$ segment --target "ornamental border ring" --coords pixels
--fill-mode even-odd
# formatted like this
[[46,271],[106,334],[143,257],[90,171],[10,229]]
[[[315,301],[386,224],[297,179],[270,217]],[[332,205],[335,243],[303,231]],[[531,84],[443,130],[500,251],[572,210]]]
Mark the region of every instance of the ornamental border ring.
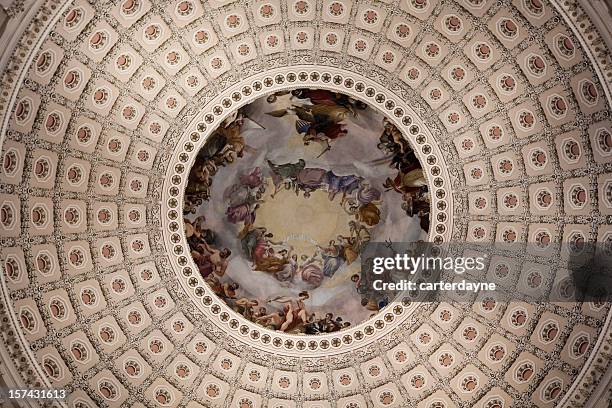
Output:
[[371,318],[353,327],[337,332],[318,335],[300,335],[278,332],[257,325],[232,310],[212,292],[201,276],[197,273],[198,269],[190,255],[182,220],[183,198],[190,170],[200,149],[214,130],[235,110],[261,97],[279,91],[305,87],[319,88],[341,92],[364,102],[380,112],[393,122],[412,146],[423,168],[432,195],[431,223],[428,240],[437,244],[448,243],[452,231],[453,205],[448,171],[439,147],[423,122],[407,104],[381,85],[358,74],[339,68],[307,66],[292,66],[257,74],[245,79],[239,84],[230,87],[209,102],[193,119],[181,136],[171,157],[164,180],[162,199],[162,232],[169,259],[183,289],[209,320],[239,342],[252,345],[254,340],[265,351],[290,356],[303,356],[314,357],[342,353],[366,346],[389,332],[403,322],[417,306],[409,297],[402,297],[401,302],[392,302]]

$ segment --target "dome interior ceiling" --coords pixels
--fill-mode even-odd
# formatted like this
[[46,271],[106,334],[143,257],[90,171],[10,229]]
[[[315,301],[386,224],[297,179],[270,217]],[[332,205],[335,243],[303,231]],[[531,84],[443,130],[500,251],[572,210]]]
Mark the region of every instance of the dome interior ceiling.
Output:
[[4,383],[69,390],[69,407],[337,407],[498,408],[516,406],[584,406],[610,364],[610,302],[506,303],[449,296],[432,303],[397,302],[360,326],[314,338],[259,328],[221,304],[196,274],[186,241],[182,209],[187,176],[199,149],[218,125],[248,103],[276,92],[302,88],[335,90],[364,101],[392,120],[416,150],[432,191],[431,240],[440,243],[527,243],[548,248],[544,256],[529,251],[513,261],[493,255],[482,276],[472,277],[511,287],[525,281],[546,288],[561,277],[568,258],[553,244],[587,242],[612,252],[612,122],[610,118],[610,83],[612,76],[606,47],[576,1],[528,0],[401,0],[387,1],[315,0],[40,1],[8,58],[0,93],[2,149],[0,180],[1,329]]

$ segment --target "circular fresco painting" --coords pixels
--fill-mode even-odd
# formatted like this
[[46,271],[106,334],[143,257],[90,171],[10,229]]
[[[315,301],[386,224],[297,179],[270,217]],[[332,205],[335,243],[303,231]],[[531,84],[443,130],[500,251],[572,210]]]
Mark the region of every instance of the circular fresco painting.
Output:
[[393,299],[367,294],[360,289],[360,254],[368,242],[425,240],[429,227],[430,198],[425,177],[413,150],[397,128],[377,110],[345,95],[317,89],[297,89],[261,98],[237,111],[210,135],[191,170],[185,194],[185,228],[193,259],[210,288],[234,310],[249,320],[268,328],[291,333],[313,334],[334,332],[366,320]]

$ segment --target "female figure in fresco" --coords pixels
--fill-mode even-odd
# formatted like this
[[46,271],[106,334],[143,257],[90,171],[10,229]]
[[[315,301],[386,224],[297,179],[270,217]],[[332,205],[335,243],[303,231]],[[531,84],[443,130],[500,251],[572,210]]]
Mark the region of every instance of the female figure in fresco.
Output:
[[240,181],[240,185],[253,189],[257,188],[263,185],[263,177],[262,170],[258,165],[249,173],[240,175],[239,179]]
[[251,262],[253,259],[253,254],[256,247],[261,237],[266,233],[267,229],[264,227],[258,227],[246,226],[240,233],[238,237],[241,241],[241,245],[242,251]]
[[316,287],[320,285],[322,281],[324,276],[320,266],[318,264],[318,260],[316,259],[318,255],[316,252],[314,255],[309,258],[305,255],[302,255],[301,259],[303,263],[299,267],[298,271],[300,274],[303,281],[308,283]]
[[328,91],[322,90],[318,90],[300,89],[292,93],[292,96],[301,99],[309,99],[311,104],[303,103],[292,105],[284,109],[268,112],[269,115],[276,117],[283,117],[289,114],[297,115],[296,125],[296,129],[298,133],[303,135],[303,141],[304,145],[308,145],[313,141],[322,144],[324,148],[320,156],[332,148],[329,142],[345,136],[348,134],[346,126],[343,122],[350,114],[356,117],[356,111],[352,103],[349,102],[347,98],[343,98]]
[[381,212],[379,207],[382,203],[382,194],[380,190],[371,186],[366,180],[362,180],[359,185],[359,187],[352,197],[346,199],[343,206],[344,210],[349,214],[354,215],[356,220],[365,224],[370,227],[377,225],[380,221],[381,216]]
[[274,249],[270,246],[266,246],[265,251],[261,257],[256,257],[254,260],[254,265],[253,269],[259,271],[271,273],[275,275],[282,273],[283,270],[286,264],[289,263],[291,258],[287,258],[284,254],[280,253],[275,253]]
[[335,174],[330,169],[325,176],[325,183],[327,186],[328,195],[330,200],[332,202],[338,193],[342,193],[341,205],[343,205],[348,195],[350,195],[359,188],[360,183],[364,180],[363,177],[354,175],[347,175],[339,176]]
[[256,211],[262,201],[262,193],[258,191],[254,193],[250,190],[248,190],[243,202],[227,208],[226,213],[228,221],[234,224],[236,224],[243,221],[245,225],[251,225],[254,223],[256,215]]
[[290,250],[283,253],[283,258],[286,262],[285,263],[280,271],[274,273],[275,278],[280,281],[283,282],[291,281],[295,275],[298,269],[298,258],[297,254],[292,254],[291,247]]
[[357,253],[361,253],[366,245],[370,242],[371,236],[369,230],[363,225],[358,222],[354,221],[349,221],[349,226],[352,238],[354,238],[354,248]]
[[259,231],[256,236],[256,241],[253,248],[252,253],[250,258],[254,264],[258,263],[262,259],[264,258],[266,254],[269,247],[270,241],[274,234],[266,232],[266,228],[261,228],[263,229],[258,229]]
[[372,203],[368,203],[359,207],[358,211],[355,217],[358,221],[362,222],[371,227],[378,224],[380,221],[380,214],[381,214],[380,210],[376,205]]
[[356,198],[360,205],[375,204],[381,204],[382,202],[381,196],[382,194],[380,190],[376,188],[371,186],[367,180],[362,180],[356,194]]
[[342,248],[342,256],[345,261],[347,265],[349,265],[359,257],[359,253],[354,249],[355,239],[349,236],[337,235],[336,240]]
[[239,182],[231,185],[224,191],[223,198],[227,203],[228,212],[233,211],[234,208],[239,208],[245,204],[249,204],[253,202],[262,203],[261,199],[265,191],[265,187],[260,168],[256,167],[251,173],[240,175]]
[[345,261],[344,256],[343,246],[336,244],[336,240],[331,240],[328,247],[318,247],[321,253],[323,260],[323,274],[328,277],[332,277]]
[[343,256],[349,266],[359,255],[370,240],[371,236],[369,230],[363,225],[355,221],[349,221],[350,232],[350,236],[346,236],[338,235],[337,239],[343,248]]

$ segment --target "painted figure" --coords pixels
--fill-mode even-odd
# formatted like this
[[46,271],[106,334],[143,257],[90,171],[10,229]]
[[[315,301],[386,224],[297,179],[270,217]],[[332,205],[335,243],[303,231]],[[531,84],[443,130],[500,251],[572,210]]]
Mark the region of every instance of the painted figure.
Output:
[[304,302],[311,297],[307,291],[303,291],[299,293],[297,298],[286,296],[279,296],[268,299],[268,303],[275,302],[283,304],[283,311],[285,315],[285,319],[280,328],[281,331],[287,331],[300,323],[304,324],[308,324],[308,313]]
[[215,249],[204,242],[199,244],[196,250],[192,250],[192,256],[197,265],[202,276],[205,278],[212,273],[216,274],[218,276],[223,276],[229,263],[229,257],[232,253],[227,247],[220,250]]
[[319,262],[316,258],[318,254],[314,253],[316,254],[309,258],[305,255],[301,256],[302,263],[299,268],[298,273],[300,274],[303,281],[308,283],[314,287],[318,287],[321,283],[323,279],[323,272],[319,266]]
[[347,196],[353,193],[359,186],[364,177],[354,175],[338,176],[331,170],[326,173],[325,180],[330,200],[333,201],[337,194],[342,193],[341,205],[345,201]]
[[332,277],[345,261],[344,256],[343,246],[336,244],[336,240],[331,240],[328,247],[317,247],[320,249],[323,260],[323,272],[324,276],[328,277]]

